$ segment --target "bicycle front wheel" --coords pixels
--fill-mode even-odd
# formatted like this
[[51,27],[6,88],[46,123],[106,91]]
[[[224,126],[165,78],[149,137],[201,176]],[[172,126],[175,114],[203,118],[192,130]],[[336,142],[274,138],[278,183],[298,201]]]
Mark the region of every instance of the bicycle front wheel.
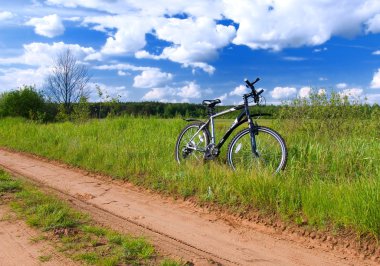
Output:
[[234,137],[229,145],[227,155],[227,160],[230,166],[235,170],[241,169],[258,171],[265,169],[275,173],[285,168],[287,159],[287,149],[284,141],[278,133],[268,127],[258,126],[258,135],[255,135],[257,155],[253,153],[251,143],[250,132],[248,128],[241,131]]
[[182,163],[184,160],[189,161],[199,161],[203,160],[206,148],[209,143],[210,139],[210,134],[206,127],[201,130],[200,129],[201,126],[205,124],[201,123],[193,123],[186,126],[181,132],[177,140],[175,148],[175,158],[178,163]]

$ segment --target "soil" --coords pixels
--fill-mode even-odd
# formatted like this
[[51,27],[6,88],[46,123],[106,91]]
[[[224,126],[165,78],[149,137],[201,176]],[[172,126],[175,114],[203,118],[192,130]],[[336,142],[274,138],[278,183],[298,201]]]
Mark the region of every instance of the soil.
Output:
[[6,205],[0,205],[0,265],[14,266],[25,265],[44,265],[48,266],[63,265],[71,266],[76,264],[61,254],[55,252],[55,248],[49,244],[51,242],[40,239],[41,233],[27,226],[23,221],[17,220],[14,214],[10,211]]
[[190,264],[201,265],[217,264],[222,265],[378,265],[380,257],[380,249],[370,246],[365,249],[372,249],[370,253],[360,253],[335,237],[307,231],[303,229],[295,230],[276,223],[265,225],[208,208],[202,208],[189,201],[176,200],[152,193],[124,182],[112,180],[103,176],[99,176],[55,162],[50,161],[24,154],[0,149],[0,164],[5,170],[28,179],[38,185],[45,190],[53,192],[76,207],[90,214],[97,222],[111,227],[116,230],[140,236],[146,236],[162,254],[181,258]]

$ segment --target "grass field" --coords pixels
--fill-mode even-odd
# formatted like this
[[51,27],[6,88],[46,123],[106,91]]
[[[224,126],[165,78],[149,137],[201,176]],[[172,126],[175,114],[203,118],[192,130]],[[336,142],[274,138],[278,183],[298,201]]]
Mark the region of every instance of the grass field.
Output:
[[[146,239],[121,234],[101,226],[95,224],[88,216],[73,209],[57,198],[53,196],[44,194],[32,185],[15,179],[6,173],[0,170],[0,203],[10,205],[12,210],[18,214],[18,218],[24,220],[30,225],[40,230],[41,234],[40,240],[49,239],[53,242],[58,250],[74,260],[87,264],[94,265],[181,265],[181,263],[168,259],[163,258],[159,256],[152,245]],[[42,262],[47,261],[51,259],[51,255],[40,258]],[[36,239],[33,241],[40,241]]]
[[[28,122],[21,119],[4,119],[0,121],[0,146],[33,153],[93,171],[104,173],[163,193],[185,198],[192,197],[201,202],[213,203],[238,213],[254,210],[276,215],[285,220],[293,222],[306,221],[309,225],[321,228],[327,227],[352,229],[359,234],[368,234],[378,238],[380,234],[380,148],[379,121],[354,119],[296,120],[265,120],[260,123],[272,127],[282,135],[287,143],[289,154],[287,170],[277,175],[239,171],[234,173],[225,163],[225,147],[219,160],[197,165],[178,165],[174,160],[174,147],[178,133],[186,123],[180,119],[166,119],[121,117],[112,119],[94,120],[82,124],[60,123],[43,125]],[[227,120],[218,125],[218,132],[229,127]]]

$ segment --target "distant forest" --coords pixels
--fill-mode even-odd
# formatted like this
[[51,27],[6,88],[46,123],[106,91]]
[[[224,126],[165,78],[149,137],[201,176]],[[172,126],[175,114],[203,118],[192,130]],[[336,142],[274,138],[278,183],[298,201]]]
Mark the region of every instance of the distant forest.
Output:
[[[200,104],[182,103],[173,103],[151,102],[119,102],[112,105],[103,105],[103,103],[90,103],[91,117],[103,118],[107,117],[110,113],[114,112],[118,115],[147,116],[151,116],[164,118],[183,117],[191,117],[198,118],[207,116],[207,112],[206,107]],[[281,106],[267,105],[269,106],[256,107],[251,107],[253,113],[268,113],[276,118]],[[234,106],[217,106],[215,110],[217,112],[233,107]],[[237,113],[229,113],[223,117],[236,117]]]
[[[140,102],[121,102],[116,99],[100,102],[88,102],[86,98],[82,97],[79,101],[68,106],[47,100],[42,93],[35,90],[34,87],[26,86],[24,88],[0,94],[0,117],[22,117],[41,122],[68,121],[85,121],[89,119],[128,115],[128,116],[170,118],[179,117],[188,117],[199,118],[207,116],[207,112],[206,107],[200,104],[182,103]],[[380,117],[380,106],[376,104],[372,105],[358,102],[352,102],[347,98],[343,98],[338,94],[333,94],[329,96],[316,94],[306,98],[297,98],[287,104],[279,105],[253,106],[250,108],[252,114],[267,114],[266,118],[310,118],[325,119],[330,118],[337,119],[356,118],[363,119],[376,118]],[[233,107],[231,106],[216,106],[215,113]],[[237,116],[237,112],[233,112],[222,116],[225,118],[233,118]]]

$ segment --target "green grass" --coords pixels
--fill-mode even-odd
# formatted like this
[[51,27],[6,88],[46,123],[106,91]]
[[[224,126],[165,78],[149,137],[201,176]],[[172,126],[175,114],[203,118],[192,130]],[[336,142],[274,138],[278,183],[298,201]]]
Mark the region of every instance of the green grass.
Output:
[[[0,146],[33,153],[93,171],[104,173],[175,197],[196,198],[200,203],[205,202],[216,204],[239,213],[254,210],[259,210],[271,215],[276,215],[287,221],[296,222],[302,217],[307,219],[309,225],[320,228],[333,227],[353,230],[359,234],[369,234],[377,238],[380,236],[380,129],[378,120],[339,119],[311,120],[313,119],[258,121],[263,124],[274,128],[283,136],[288,146],[289,154],[287,170],[277,175],[239,171],[234,173],[225,163],[225,147],[219,160],[197,165],[178,165],[174,160],[174,148],[177,135],[186,123],[179,119],[136,118],[124,117],[115,119],[94,120],[84,124],[60,123],[43,125],[31,123],[20,119],[4,119],[0,121]],[[229,124],[225,120],[217,126],[218,132],[227,129]]]
[[[46,240],[50,238],[56,239],[57,246],[61,252],[74,259],[88,264],[99,265],[153,265],[160,263],[167,265],[181,265],[180,263],[166,258],[160,258],[151,244],[146,239],[124,235],[97,225],[87,216],[71,208],[63,202],[52,196],[44,194],[31,185],[13,179],[12,177],[0,170],[0,203],[5,197],[7,202],[20,218],[24,220],[31,226],[45,232],[46,235],[40,236],[32,241]],[[52,258],[51,255],[43,255],[38,258],[42,262],[47,262]],[[164,264],[168,262],[172,264]]]

